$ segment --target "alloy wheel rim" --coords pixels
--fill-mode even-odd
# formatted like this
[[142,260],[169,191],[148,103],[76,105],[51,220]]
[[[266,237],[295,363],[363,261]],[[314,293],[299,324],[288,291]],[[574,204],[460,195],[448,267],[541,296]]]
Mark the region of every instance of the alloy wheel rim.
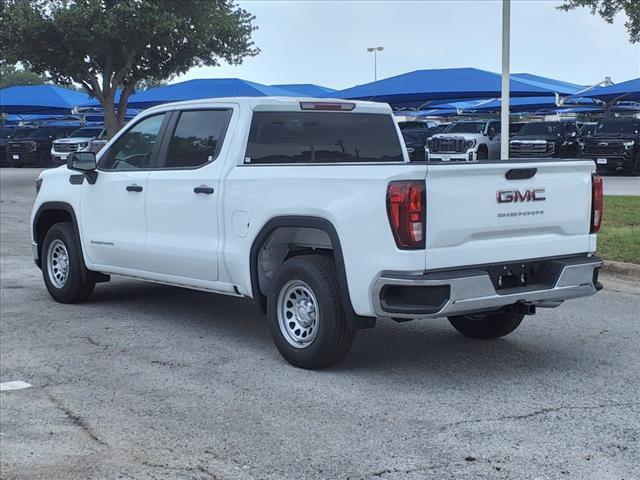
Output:
[[64,243],[60,240],[56,238],[49,246],[47,254],[48,272],[49,280],[55,287],[59,289],[64,287],[69,275],[69,257],[67,249]]
[[300,280],[290,280],[281,288],[277,304],[277,310],[278,324],[281,332],[286,341],[295,348],[306,348],[313,342],[317,335],[318,331],[320,316],[317,299],[311,288],[304,282]]

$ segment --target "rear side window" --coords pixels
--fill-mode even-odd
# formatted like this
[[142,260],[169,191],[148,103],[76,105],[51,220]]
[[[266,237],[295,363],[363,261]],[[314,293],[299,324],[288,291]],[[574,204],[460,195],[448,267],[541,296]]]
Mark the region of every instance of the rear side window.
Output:
[[191,168],[200,166],[215,160],[222,145],[229,119],[231,115],[231,109],[182,111],[168,147],[164,168]]
[[247,149],[245,163],[258,164],[291,163],[336,163],[359,162],[403,162],[403,156],[394,120],[391,115],[376,114],[326,112],[254,112]]

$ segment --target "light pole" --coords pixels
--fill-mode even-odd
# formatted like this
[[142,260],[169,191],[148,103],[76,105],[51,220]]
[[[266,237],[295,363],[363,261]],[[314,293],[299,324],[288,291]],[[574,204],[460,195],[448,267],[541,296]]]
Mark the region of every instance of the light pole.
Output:
[[383,51],[384,47],[380,46],[376,47],[369,47],[367,48],[367,52],[373,52],[374,54],[374,81],[378,80],[377,79],[377,52],[379,52]]
[[510,105],[510,7],[511,0],[503,0],[502,5],[502,60],[501,105],[501,160],[507,160],[509,157],[509,127]]

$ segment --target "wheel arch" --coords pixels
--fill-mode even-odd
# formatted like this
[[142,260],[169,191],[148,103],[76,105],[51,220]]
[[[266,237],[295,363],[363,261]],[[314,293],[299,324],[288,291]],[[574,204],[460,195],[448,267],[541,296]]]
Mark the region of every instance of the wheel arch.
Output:
[[80,239],[79,230],[77,219],[74,209],[69,203],[63,202],[44,202],[38,209],[33,220],[32,229],[33,241],[37,244],[38,254],[38,259],[36,263],[41,269],[42,248],[42,244],[45,236],[50,227],[56,223],[68,221],[72,224],[75,233],[78,239]]
[[250,251],[250,268],[252,296],[263,312],[266,311],[266,297],[261,290],[260,285],[258,260],[260,251],[272,234],[281,229],[292,228],[313,229],[322,231],[327,235],[331,243],[341,298],[350,328],[355,329],[370,328],[375,325],[375,318],[358,316],[353,309],[350,297],[344,258],[339,236],[333,224],[323,217],[295,215],[293,216],[282,216],[271,218],[261,229],[254,239]]

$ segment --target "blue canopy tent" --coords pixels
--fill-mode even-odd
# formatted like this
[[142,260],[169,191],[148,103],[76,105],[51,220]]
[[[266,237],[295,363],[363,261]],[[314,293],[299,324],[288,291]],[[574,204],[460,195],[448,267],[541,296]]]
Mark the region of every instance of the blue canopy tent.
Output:
[[584,92],[583,96],[586,96],[607,102],[614,101],[640,101],[640,78],[636,78],[631,80],[604,87],[598,87]]
[[278,85],[272,85],[272,87],[282,89],[305,96],[314,97],[324,97],[331,94],[337,90],[326,87],[314,84],[280,84]]
[[[541,110],[549,110],[562,109],[557,105],[554,97],[520,97],[510,99],[510,113],[517,113],[535,112]],[[502,103],[501,99],[492,99],[480,100],[476,102],[467,102],[464,104],[456,103],[452,104],[464,112],[500,112]],[[593,100],[588,98],[582,98],[576,103],[571,104],[572,107],[583,106],[596,106]]]
[[0,90],[0,112],[8,114],[70,114],[73,108],[86,102],[90,99],[87,94],[51,85],[37,85],[35,86],[17,86],[5,88]]
[[128,104],[129,108],[147,108],[152,106],[170,102],[210,98],[229,97],[292,96],[297,96],[293,92],[236,78],[226,78],[222,79],[199,79],[182,82],[139,92],[131,96]]
[[[428,102],[432,101],[457,99],[458,100],[501,97],[501,76],[495,73],[472,68],[456,68],[452,69],[420,70],[335,92],[330,95],[339,98],[369,100],[391,103],[393,107],[420,107],[431,106]],[[558,93],[563,94],[571,94],[576,92],[573,88],[559,88],[560,86],[545,85],[538,81],[511,77],[510,82],[511,97],[525,97],[554,96]]]
[[575,94],[585,89],[586,87],[571,83],[527,73],[517,73],[511,74],[511,78],[513,78],[534,84],[546,89],[557,92],[560,94]]

